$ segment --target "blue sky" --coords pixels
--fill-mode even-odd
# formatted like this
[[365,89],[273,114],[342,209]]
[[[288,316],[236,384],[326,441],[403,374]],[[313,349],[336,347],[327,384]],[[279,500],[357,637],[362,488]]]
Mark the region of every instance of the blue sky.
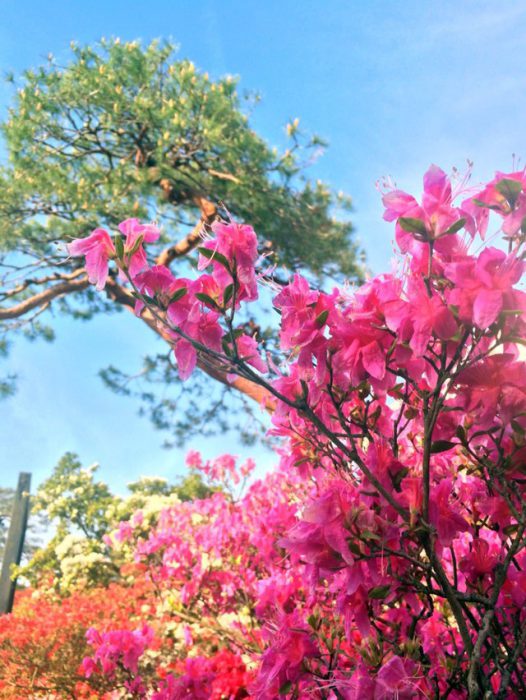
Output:
[[[419,192],[422,173],[432,161],[447,169],[464,167],[467,159],[475,161],[475,179],[484,179],[496,168],[510,168],[513,153],[525,157],[526,57],[523,46],[526,33],[526,5],[510,0],[500,6],[483,0],[454,2],[328,0],[324,1],[152,0],[147,3],[129,1],[0,0],[0,71],[21,70],[42,62],[49,52],[67,61],[71,39],[84,43],[111,36],[148,41],[156,37],[171,37],[181,45],[181,54],[215,76],[227,73],[241,75],[241,87],[258,90],[264,99],[254,114],[253,125],[271,144],[282,141],[283,127],[291,118],[300,117],[302,126],[329,139],[330,149],[312,169],[312,174],[353,195],[356,232],[368,255],[369,266],[377,273],[389,266],[392,248],[390,227],[381,221],[381,203],[374,183],[383,175],[392,175],[404,189]],[[57,340],[52,344],[17,342],[8,366],[20,376],[18,395],[0,405],[1,485],[15,485],[18,470],[32,470],[35,483],[43,479],[66,449],[76,451],[86,463],[101,462],[101,476],[117,490],[143,473],[171,477],[182,472],[183,451],[161,449],[163,435],[153,430],[147,420],[136,415],[138,405],[109,393],[96,375],[101,367],[116,363],[131,371],[139,366],[141,356],[158,347],[148,332],[132,318],[124,314],[83,324],[61,319],[56,323]],[[194,441],[187,447],[203,449],[208,457],[228,450],[243,455],[255,451],[240,448],[233,435],[226,440]],[[4,110],[10,98],[9,88],[0,84],[0,111]],[[271,454],[260,452],[259,463],[265,468],[273,462]]]

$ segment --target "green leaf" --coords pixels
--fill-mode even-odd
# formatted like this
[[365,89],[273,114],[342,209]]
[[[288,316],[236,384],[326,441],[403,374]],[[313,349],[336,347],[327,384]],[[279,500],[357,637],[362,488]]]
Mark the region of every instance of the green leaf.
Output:
[[289,693],[291,691],[292,687],[292,682],[290,681],[286,681],[279,689],[279,695],[285,695]]
[[329,310],[327,309],[323,311],[316,317],[315,322],[315,324],[320,327],[322,327],[326,322],[329,314]]
[[501,208],[495,205],[491,205],[487,203],[482,200],[475,198],[474,197],[471,201],[477,206],[482,208],[486,208],[497,211]]
[[436,453],[440,453],[451,449],[458,444],[450,441],[444,440],[439,440],[432,443],[430,452],[434,454]]
[[467,444],[467,435],[465,430],[463,426],[462,425],[458,425],[456,429],[456,435],[462,444]]
[[227,357],[232,357],[233,355],[233,350],[229,340],[225,335],[221,340],[222,346],[224,353]]
[[512,209],[514,208],[517,200],[519,196],[522,191],[522,185],[519,181],[507,178],[503,178],[495,187],[496,190],[505,197],[509,204]]
[[446,230],[443,235],[449,235],[457,233],[460,229],[462,229],[466,222],[466,218],[461,218]]
[[169,301],[169,304],[173,303],[179,300],[186,295],[188,291],[186,287],[181,287],[183,288],[178,289],[172,296]]
[[362,551],[359,545],[355,542],[349,539],[348,538],[347,543],[348,547],[351,552],[352,553],[358,556],[361,556],[362,552]]
[[525,435],[525,430],[519,422],[515,420],[511,420],[511,426],[514,432],[515,432],[523,436]]
[[232,297],[233,295],[234,290],[234,286],[233,284],[229,284],[225,289],[223,295],[223,305],[226,306]]
[[213,308],[218,308],[218,306],[216,302],[213,298],[208,295],[204,293],[199,292],[195,294],[196,298],[207,305]]
[[310,461],[310,458],[308,457],[302,457],[295,461],[294,462],[294,466],[299,466]]
[[204,247],[199,247],[198,249],[199,253],[208,259],[212,261],[217,262],[222,265],[228,270],[230,270],[229,262],[225,256],[218,252]]
[[395,474],[391,476],[391,480],[396,491],[399,492],[401,491],[401,483],[410,471],[407,467],[403,467]]
[[397,220],[402,229],[408,232],[420,234],[422,236],[427,236],[427,230],[425,226],[424,222],[419,219],[410,217],[401,217]]
[[145,237],[141,234],[137,239],[132,247],[129,252],[130,256],[134,254],[139,248],[142,244]]
[[368,595],[369,599],[375,599],[382,600],[386,598],[389,593],[391,586],[389,585],[378,586],[373,588],[368,591]]
[[312,614],[307,618],[307,622],[315,631],[318,627],[318,618],[316,615]]
[[482,200],[481,200],[477,198],[473,198],[471,201],[477,206],[483,208],[489,207],[488,206],[488,204]]
[[114,238],[114,242],[116,253],[117,259],[122,260],[124,256],[124,243],[121,235],[117,234]]

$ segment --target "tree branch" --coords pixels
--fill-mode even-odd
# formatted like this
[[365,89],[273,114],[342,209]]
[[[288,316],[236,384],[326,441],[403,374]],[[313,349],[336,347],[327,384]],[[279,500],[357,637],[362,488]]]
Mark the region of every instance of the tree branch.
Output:
[[[175,244],[162,251],[155,264],[169,266],[174,259],[184,256],[193,250],[198,244],[201,239],[201,232],[204,225],[211,225],[217,216],[217,207],[211,202],[205,198],[200,196],[196,196],[193,201],[200,209],[201,213],[201,217],[198,223],[187,236]],[[163,189],[170,187],[168,182]]]
[[0,321],[14,319],[20,317],[36,308],[46,305],[54,299],[69,293],[81,291],[89,287],[90,283],[85,276],[80,276],[81,272],[85,274],[84,270],[77,271],[70,276],[70,279],[51,286],[41,292],[30,297],[17,304],[7,308],[0,308]]
[[[272,412],[271,394],[264,388],[247,379],[238,376],[231,381],[227,379],[227,374],[222,368],[214,366],[209,360],[205,362],[202,358],[198,357],[197,367],[214,379],[226,386],[236,390],[258,403],[268,411]],[[106,291],[110,297],[133,313],[136,301],[132,294],[110,277],[106,284]],[[143,322],[172,346],[173,341],[165,329],[161,328],[158,322],[146,308],[141,315]]]

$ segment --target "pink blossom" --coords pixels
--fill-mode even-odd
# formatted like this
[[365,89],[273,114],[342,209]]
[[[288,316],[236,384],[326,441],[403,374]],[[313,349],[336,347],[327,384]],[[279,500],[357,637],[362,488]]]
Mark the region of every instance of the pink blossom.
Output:
[[505,309],[513,310],[517,309],[516,298],[512,286],[519,281],[524,270],[524,263],[513,254],[507,255],[502,251],[495,248],[486,248],[477,259],[469,258],[446,265],[445,275],[456,285],[449,295],[449,304],[458,306],[460,318],[468,323],[472,321],[480,328],[484,330],[497,320],[500,313]]
[[[151,243],[157,241],[160,235],[159,229],[154,224],[142,224],[135,218],[130,218],[120,223],[118,227],[119,231],[125,236],[124,251],[130,276],[133,278],[148,266],[146,255],[142,243]],[[139,238],[141,242],[138,244]]]
[[104,288],[108,275],[108,261],[115,256],[115,248],[113,242],[106,230],[97,228],[88,237],[74,240],[68,245],[68,251],[71,256],[85,256],[85,261],[88,278],[91,283],[96,285],[96,289],[100,291]]
[[212,263],[213,269],[213,277],[223,289],[232,282],[232,273],[235,267],[236,278],[239,284],[239,289],[237,295],[238,301],[246,300],[252,301],[258,298],[257,282],[254,265],[258,256],[257,249],[257,237],[252,227],[244,224],[220,222],[213,222],[212,229],[215,239],[204,242],[203,247],[220,254],[227,260],[232,269],[228,270],[223,264],[213,257],[208,258],[200,254],[198,269],[202,270]]
[[498,553],[494,547],[492,548],[487,540],[479,537],[474,540],[471,544],[471,551],[459,561],[459,568],[471,579],[481,576],[486,576],[492,572],[499,560]]
[[[183,278],[176,278],[166,266],[156,265],[136,275],[134,282],[140,293],[155,298],[158,304],[163,308],[168,308],[170,320],[177,326],[176,319],[186,318],[189,312],[190,307],[187,299],[183,298],[188,294],[182,292],[190,287],[190,280]],[[143,300],[136,300],[135,311],[138,316],[145,306]],[[172,301],[177,292],[179,299],[175,302]]]
[[263,373],[267,373],[267,367],[260,355],[258,349],[258,343],[254,337],[243,334],[238,338],[236,340],[236,346],[239,357],[258,370]]
[[261,660],[261,665],[256,683],[253,689],[254,696],[259,700],[271,700],[279,696],[280,689],[288,683],[297,682],[304,673],[302,666],[304,660],[319,653],[317,646],[312,640],[308,629],[302,621],[298,614],[294,613],[282,615],[279,631],[273,640],[272,646],[265,651]]
[[[383,200],[385,208],[384,219],[388,221],[397,220],[396,231],[397,240],[403,252],[412,250],[411,238],[415,238],[420,241],[433,241],[449,233],[451,228],[457,225],[462,226],[466,219],[461,209],[452,206],[452,194],[451,185],[446,173],[433,164],[424,175],[424,191],[421,205],[411,196],[399,190],[394,190],[384,195]],[[421,230],[416,226],[414,222],[420,222]]]
[[417,698],[422,696],[419,686],[418,679],[415,679],[415,672],[417,672],[416,664],[409,659],[404,659],[399,656],[392,656],[387,662],[382,665],[376,676],[375,700],[391,700],[395,697],[401,700],[408,700],[412,698]]
[[507,236],[513,237],[521,230],[526,214],[526,172],[523,170],[507,174],[497,171],[495,178],[480,192],[473,197],[472,201],[482,209],[485,204],[487,213],[489,208],[498,212],[504,219],[502,229]]

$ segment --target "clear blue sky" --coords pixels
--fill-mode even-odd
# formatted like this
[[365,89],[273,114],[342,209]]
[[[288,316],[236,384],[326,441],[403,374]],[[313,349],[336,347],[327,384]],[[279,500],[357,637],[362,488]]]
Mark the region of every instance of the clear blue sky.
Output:
[[[379,272],[390,264],[391,229],[381,222],[381,206],[374,182],[383,175],[392,175],[403,188],[419,191],[421,174],[432,161],[447,169],[464,166],[467,158],[475,161],[475,176],[481,179],[491,174],[493,168],[509,168],[512,154],[526,155],[524,116],[526,112],[526,6],[521,0],[498,4],[481,0],[429,2],[414,1],[302,0],[191,0],[110,1],[58,0],[0,0],[0,69],[19,71],[43,61],[49,52],[67,61],[69,41],[90,42],[104,36],[120,36],[123,40],[171,37],[180,44],[182,54],[213,75],[240,74],[243,87],[259,90],[264,99],[254,116],[254,125],[272,144],[281,142],[283,125],[291,118],[300,117],[302,126],[327,138],[332,146],[311,172],[354,196],[354,222],[372,269]],[[86,463],[101,462],[101,476],[117,489],[142,474],[174,475],[181,472],[183,452],[162,450],[163,436],[136,414],[138,406],[105,390],[97,376],[98,368],[119,363],[130,371],[139,366],[140,357],[157,346],[140,324],[124,315],[110,319],[99,318],[88,324],[58,321],[55,344],[17,342],[7,368],[20,374],[19,394],[0,405],[1,485],[14,485],[18,470],[32,470],[36,483],[44,478],[65,450],[77,451]],[[203,448],[208,456],[228,450],[246,455],[233,438],[206,442],[196,440],[188,447]],[[4,110],[9,98],[9,89],[0,86],[0,111]],[[273,461],[268,453],[259,460],[265,466]]]

